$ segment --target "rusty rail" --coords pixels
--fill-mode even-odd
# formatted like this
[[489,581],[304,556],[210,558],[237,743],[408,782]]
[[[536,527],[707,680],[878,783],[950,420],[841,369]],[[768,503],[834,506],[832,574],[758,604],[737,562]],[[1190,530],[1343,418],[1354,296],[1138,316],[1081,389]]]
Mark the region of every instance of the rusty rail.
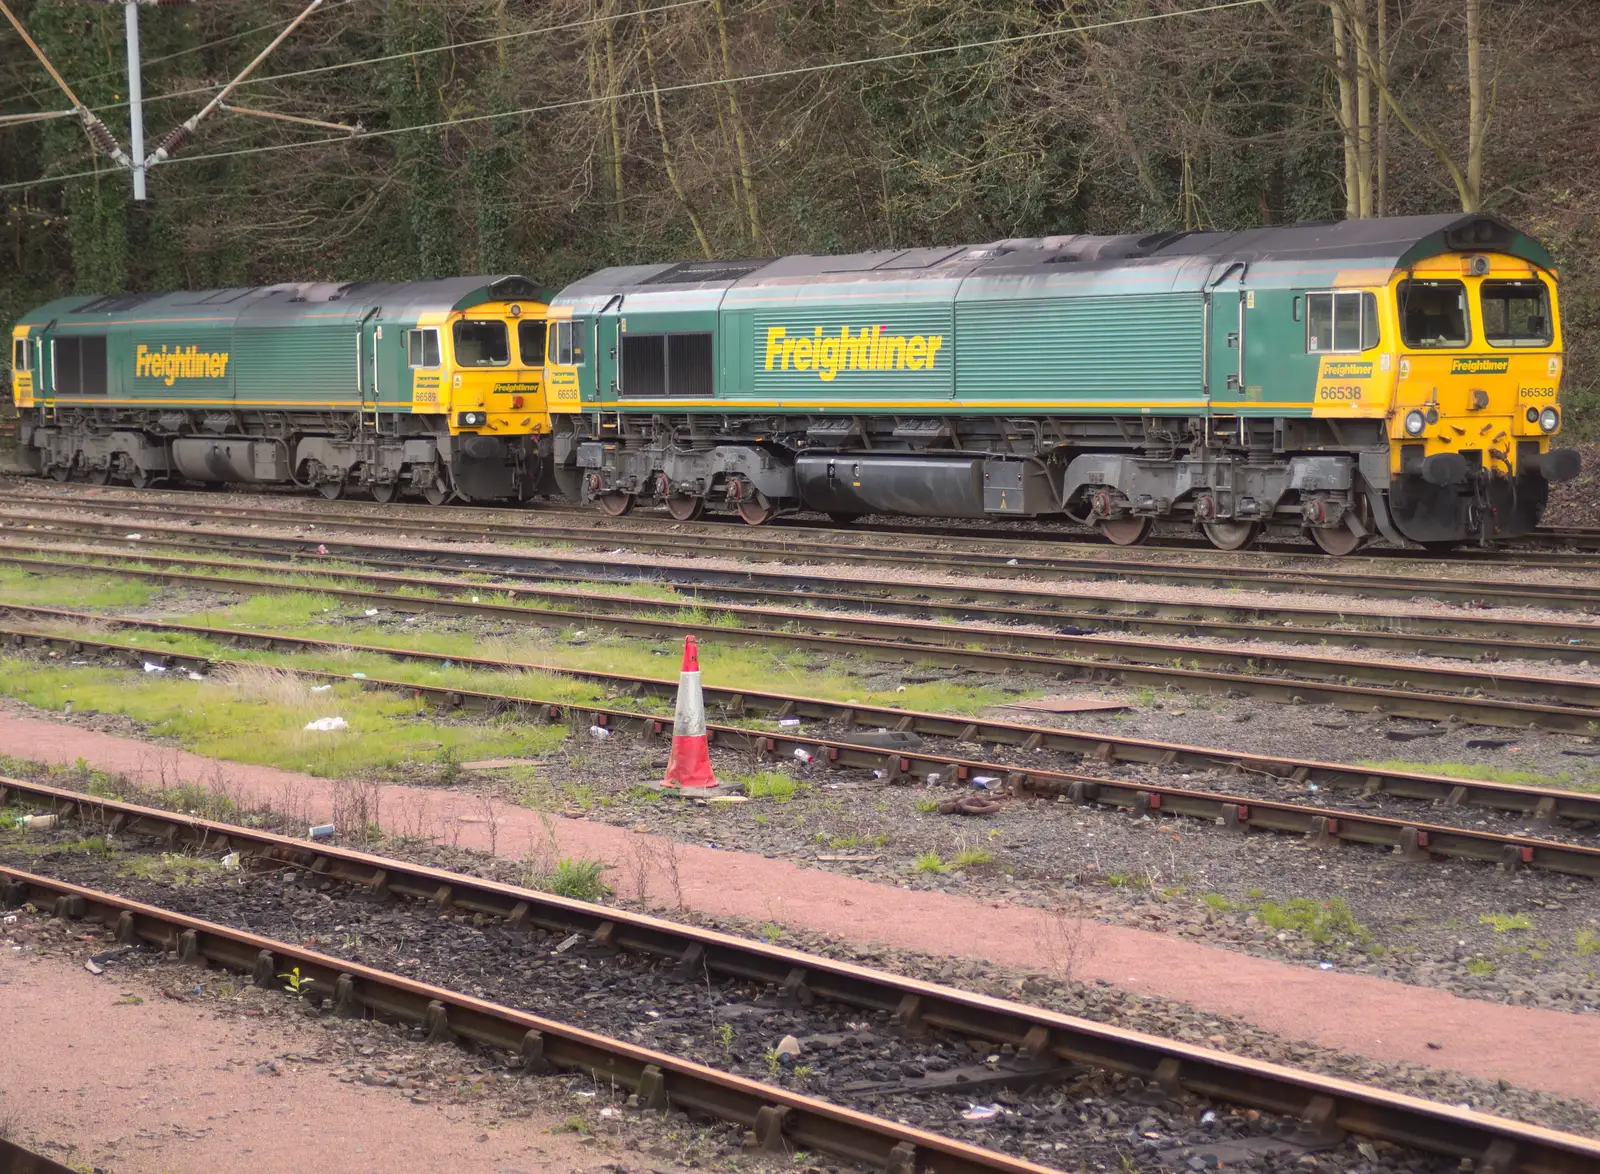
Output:
[[1,866],[5,906],[30,903],[67,918],[92,920],[113,929],[124,944],[149,943],[187,963],[208,964],[251,975],[259,987],[284,989],[283,975],[293,969],[341,1015],[381,1017],[422,1024],[434,1041],[462,1038],[520,1056],[526,1073],[557,1069],[589,1073],[597,1082],[614,1082],[637,1092],[643,1107],[694,1112],[746,1126],[763,1149],[812,1148],[867,1163],[894,1174],[912,1174],[922,1167],[962,1174],[1051,1174],[1046,1167],[751,1080],[539,1016],[331,956],[87,888]]
[[[848,532],[822,532],[814,539],[789,528],[767,531],[685,524],[678,529],[620,527],[615,519],[587,518],[585,524],[551,524],[530,513],[518,524],[435,517],[385,517],[382,511],[327,513],[305,508],[290,511],[220,506],[140,505],[76,498],[70,508],[200,519],[251,521],[286,527],[315,525],[414,540],[430,536],[453,542],[535,541],[656,551],[679,556],[704,556],[710,539],[718,554],[825,564],[911,567],[940,573],[1061,580],[1111,580],[1216,587],[1220,581],[1274,593],[1314,591],[1355,596],[1409,599],[1419,595],[1460,603],[1593,611],[1600,610],[1600,590],[1582,586],[1405,576],[1348,570],[1222,566],[1037,553],[1037,544],[1019,544],[1018,550],[941,549],[939,545],[882,547],[848,542]],[[78,522],[77,528],[118,537],[126,533],[127,524]],[[158,522],[145,528],[154,534],[174,529]],[[63,501],[33,498],[36,504],[60,508]],[[8,507],[0,516],[28,517],[27,513]],[[336,544],[323,535],[318,540],[334,551]]]
[[[984,775],[1001,779],[1016,792],[1030,791],[1152,815],[1189,816],[1241,832],[1257,829],[1309,837],[1318,844],[1359,843],[1390,848],[1418,861],[1437,855],[1495,864],[1510,871],[1525,867],[1600,879],[1600,848],[1298,804],[968,758],[917,748],[886,748],[850,741],[847,734],[823,739],[798,732],[752,730],[744,726],[707,723],[707,733],[717,745],[763,757],[785,757],[800,749],[833,765],[880,771],[887,778],[936,774],[960,781]],[[639,731],[649,739],[670,734],[671,717],[612,707],[539,699],[365,676],[363,686],[412,693],[446,707],[493,714],[519,712],[543,721]],[[210,658],[73,637],[24,634],[23,641],[55,642],[76,650],[95,648],[156,663],[211,667]],[[290,668],[283,671],[322,681],[349,680],[344,674]],[[1535,813],[1552,818],[1558,809],[1553,792],[1542,792]],[[352,646],[285,637],[286,641],[332,649]],[[1022,750],[1044,745],[1042,736],[1022,742]]]
[[[1410,617],[1370,616],[1380,627],[1337,627],[1353,620],[1348,612],[1284,604],[1274,607],[1132,600],[1113,594],[1067,596],[1022,588],[941,588],[925,584],[810,577],[802,584],[787,576],[750,572],[750,579],[770,581],[764,586],[699,581],[676,568],[655,568],[660,574],[619,576],[615,565],[586,574],[498,569],[493,586],[452,578],[417,578],[420,561],[440,570],[432,553],[419,551],[413,560],[348,554],[339,560],[369,569],[363,574],[316,565],[324,556],[258,548],[255,540],[181,533],[167,544],[213,553],[232,552],[275,556],[273,563],[131,552],[127,547],[0,543],[0,553],[127,559],[175,569],[314,574],[329,579],[407,582],[444,590],[484,589],[570,596],[550,589],[550,583],[657,582],[694,598],[729,603],[774,602],[803,607],[830,606],[910,618],[1081,628],[1078,634],[1135,633],[1157,637],[1185,637],[1394,650],[1406,655],[1427,654],[1472,661],[1518,659],[1584,665],[1600,656],[1600,624],[1421,613]],[[606,596],[580,592],[569,595],[602,606]],[[56,523],[55,538],[75,523]],[[478,566],[453,569],[483,572]]]
[[[638,914],[326,845],[6,779],[4,785],[47,799],[52,809],[216,851],[235,850],[384,895],[409,897],[564,934],[577,932],[610,945],[673,960],[684,973],[710,972],[773,985],[798,1001],[821,998],[890,1013],[904,1031],[932,1028],[1015,1046],[1019,1052],[1137,1076],[1173,1095],[1184,1092],[1300,1119],[1328,1136],[1341,1130],[1476,1163],[1479,1174],[1593,1174],[1600,1169],[1600,1142],[1049,1011]],[[279,986],[277,975],[296,964],[347,1013],[362,1004],[373,1012],[423,1023],[436,1035],[459,1034],[524,1057],[595,1073],[641,1091],[640,1101],[693,1109],[750,1126],[766,1144],[786,1140],[911,1173],[925,1162],[942,1171],[1040,1171],[1031,1163],[982,1150],[412,980],[50,879],[0,866],[4,905],[33,904],[116,927],[122,941],[146,940],[190,960],[204,959],[255,975],[261,985]]]
[[[700,622],[651,616],[659,610],[693,615],[698,605],[540,590],[540,598],[571,598],[575,608],[526,607],[465,599],[445,599],[232,576],[194,574],[93,563],[0,555],[0,564],[41,570],[97,573],[229,592],[300,593],[310,590],[353,603],[397,611],[501,618],[543,627],[580,626],[651,638],[697,634],[704,642],[762,642],[807,649],[833,649],[877,660],[930,662],[956,668],[1022,672],[1069,680],[1179,687],[1214,694],[1242,693],[1292,703],[1314,703],[1428,719],[1454,718],[1492,726],[1536,727],[1562,732],[1583,732],[1600,727],[1600,684],[1582,680],[1289,653],[1250,653],[1184,644],[1030,633],[766,608],[727,606],[719,608],[751,626],[707,628]],[[984,648],[965,647],[976,635],[984,638]],[[396,576],[355,576],[369,580],[393,581]],[[1097,652],[1120,658],[1100,660],[1084,654]],[[1415,683],[1442,691],[1403,687]],[[794,623],[814,630],[793,631]]]

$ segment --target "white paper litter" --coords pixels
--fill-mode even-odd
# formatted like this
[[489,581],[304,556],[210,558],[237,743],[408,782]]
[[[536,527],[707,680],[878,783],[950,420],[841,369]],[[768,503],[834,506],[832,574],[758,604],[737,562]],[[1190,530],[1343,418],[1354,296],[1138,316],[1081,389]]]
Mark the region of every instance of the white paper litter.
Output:
[[333,685],[329,684],[322,684],[324,685],[312,686],[310,691],[314,693],[321,693],[331,691]]
[[187,679],[194,681],[202,681],[205,679],[203,675],[192,670],[187,673]]
[[241,864],[240,852],[235,851],[229,853],[222,858],[221,863],[222,868],[227,871],[239,871]]
[[375,608],[369,608],[364,611],[365,616],[370,617],[375,616],[379,614],[379,609]]
[[143,668],[146,673],[164,673],[168,671],[165,667],[147,661],[143,663]]
[[304,731],[327,732],[341,731],[349,728],[346,719],[337,716],[315,719],[304,726]]

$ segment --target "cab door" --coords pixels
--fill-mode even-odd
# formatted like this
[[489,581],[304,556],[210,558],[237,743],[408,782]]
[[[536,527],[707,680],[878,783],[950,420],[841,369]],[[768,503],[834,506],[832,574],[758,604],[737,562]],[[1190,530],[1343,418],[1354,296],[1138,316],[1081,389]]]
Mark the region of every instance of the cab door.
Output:
[[1207,319],[1207,391],[1211,406],[1224,412],[1245,401],[1248,374],[1246,361],[1248,341],[1246,337],[1249,304],[1253,294],[1245,288],[1245,264],[1237,262],[1220,267],[1208,283],[1206,297]]
[[623,375],[621,360],[622,338],[626,328],[625,320],[622,316],[623,295],[615,295],[601,310],[594,320],[595,338],[594,352],[596,397],[603,402],[615,402],[625,391],[622,385]]

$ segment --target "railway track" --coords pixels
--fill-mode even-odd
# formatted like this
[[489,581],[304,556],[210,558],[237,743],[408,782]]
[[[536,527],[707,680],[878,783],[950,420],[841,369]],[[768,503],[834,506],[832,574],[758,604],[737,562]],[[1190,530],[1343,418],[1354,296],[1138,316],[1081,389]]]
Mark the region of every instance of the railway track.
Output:
[[[523,1072],[573,1071],[635,1091],[643,1107],[663,1111],[672,1108],[746,1126],[760,1148],[780,1153],[795,1148],[819,1150],[897,1174],[930,1167],[965,1174],[1048,1174],[1048,1167],[758,1082],[558,1021],[318,952],[140,902],[8,867],[0,867],[3,905],[11,909],[28,902],[66,919],[95,922],[113,931],[121,945],[152,947],[176,955],[179,961],[249,974],[258,986],[284,990],[292,972],[300,990],[328,992],[335,1014],[420,1024],[433,1042],[468,1041],[518,1057]],[[1554,1154],[1569,1150],[1558,1133],[1539,1139]]]
[[[817,717],[843,727],[818,734],[783,728],[768,732],[726,722],[706,726],[716,746],[765,758],[786,759],[801,751],[834,767],[875,771],[886,778],[1001,779],[1017,794],[1034,793],[1146,815],[1195,818],[1238,833],[1258,830],[1307,837],[1319,845],[1350,843],[1388,848],[1420,862],[1438,856],[1495,864],[1511,872],[1526,867],[1600,879],[1600,847],[1273,799],[971,757],[963,746],[1062,751],[1088,761],[1219,766],[1301,785],[1314,778],[1333,789],[1522,813],[1551,824],[1560,819],[1594,821],[1600,814],[1600,796],[1325,763],[1265,759],[1215,750],[864,706],[715,688],[707,690],[708,702],[739,720],[752,714]],[[492,692],[366,675],[362,684],[422,696],[446,708],[493,714],[518,713],[540,721],[631,731],[656,740],[671,733],[669,713]],[[565,673],[561,668],[385,649],[261,633],[141,621],[111,621],[161,633],[179,633],[280,650],[329,653],[341,650],[396,656],[426,664]],[[87,637],[0,629],[0,637],[16,647],[42,647],[73,655],[90,651],[199,672],[238,665],[208,657]],[[882,719],[886,731],[954,740],[948,751],[852,735],[851,728]],[[607,674],[569,674],[665,701],[669,682]],[[320,681],[348,680],[343,673],[293,668],[286,670]],[[30,610],[59,617],[78,614]]]
[[[979,527],[956,523],[930,524],[913,521],[860,521],[842,527],[811,514],[777,519],[766,529],[809,532],[820,536],[883,535],[929,539],[965,539],[1102,552],[1123,550],[1093,530],[1067,523],[1034,523],[1032,530],[1015,523]],[[1377,546],[1340,561],[1386,561],[1491,562],[1521,561],[1538,552],[1557,551],[1562,554],[1530,565],[1564,566],[1591,554],[1600,555],[1600,528],[1549,526],[1488,551],[1467,547],[1447,552]],[[139,491],[94,489],[92,494],[63,486],[44,488],[43,483],[12,479],[6,498],[46,501],[76,498],[95,501],[137,499]],[[1218,550],[1205,538],[1184,536],[1158,526],[1152,541],[1141,549],[1191,550],[1216,555]],[[1305,542],[1261,541],[1249,548],[1255,552],[1293,557],[1326,563],[1327,557]],[[560,515],[595,523],[595,510],[563,503],[538,505],[541,516]],[[371,507],[354,500],[346,505],[396,517],[404,510],[421,510],[421,504],[402,503]],[[736,515],[708,514],[696,524],[749,530]],[[215,500],[207,491],[162,489],[160,494],[207,503]],[[501,514],[520,507],[471,506],[466,508]],[[289,500],[317,506],[320,499],[297,495]],[[658,515],[660,524],[677,524],[663,512]],[[630,524],[619,519],[606,518],[603,524]],[[288,495],[272,494],[271,498],[281,500]]]
[[[458,515],[398,518],[379,509],[330,511],[298,508],[294,511],[215,504],[197,507],[146,504],[118,505],[77,498],[67,508],[105,511],[126,518],[152,520],[132,523],[150,534],[174,532],[174,520],[359,531],[363,539],[391,538],[390,546],[421,541],[552,544],[679,557],[705,558],[710,542],[717,556],[820,565],[902,568],[920,573],[1059,581],[1111,581],[1192,587],[1234,586],[1273,593],[1314,592],[1356,598],[1414,599],[1419,596],[1457,604],[1600,612],[1600,589],[1589,583],[1540,583],[1507,579],[1455,579],[1434,574],[1411,576],[1330,568],[1324,559],[1305,568],[1196,562],[1176,563],[1131,558],[1067,557],[1038,553],[1038,543],[1019,543],[950,548],[952,544],[876,546],[841,540],[837,534],[811,538],[791,532],[736,531],[690,522],[669,527],[626,528],[609,519],[592,518],[587,524],[551,524],[538,514],[521,514],[517,523],[479,521]],[[0,516],[25,525],[54,525],[63,502],[17,497],[0,507]],[[77,520],[75,531],[121,538],[131,523]],[[1587,571],[1600,567],[1599,563],[1570,565],[1568,569]],[[317,542],[335,550],[327,534],[318,534]]]
[[[1464,659],[1527,659],[1574,665],[1600,656],[1600,624],[1590,622],[1513,619],[1486,613],[1353,616],[1344,611],[1288,604],[1275,606],[1129,600],[1114,592],[1065,595],[1016,585],[1005,589],[940,587],[882,579],[796,577],[751,571],[747,583],[703,582],[688,568],[638,568],[577,563],[558,571],[495,568],[496,589],[529,585],[653,582],[698,599],[737,603],[779,600],[806,607],[825,606],[912,618],[1080,628],[1083,635],[1111,632],[1160,637],[1193,637],[1287,643],[1318,643]],[[338,576],[326,566],[329,556],[304,552],[305,543],[294,539],[271,545],[214,532],[166,531],[158,547],[230,555],[230,559],[178,558],[141,548],[140,562],[211,570],[284,569]],[[447,548],[414,552],[410,558],[395,558],[391,549],[363,544],[364,554],[342,553],[338,561],[377,573],[411,573],[452,569],[481,575],[485,568],[476,556],[452,554]],[[0,551],[130,557],[126,542],[74,547],[54,540],[75,532],[71,521],[56,523],[46,542],[0,543]],[[241,562],[245,555],[276,559],[277,567]],[[97,530],[83,537],[104,538]]]
[[[1012,1056],[1018,1086],[1085,1069],[1131,1077],[1163,1098],[1194,1096],[1299,1120],[1301,1143],[1319,1149],[1338,1145],[1348,1132],[1453,1160],[1470,1159],[1481,1174],[1590,1174],[1600,1168],[1600,1142],[1323,1076],[646,916],[377,856],[2,777],[0,795],[115,834],[142,834],[193,852],[238,851],[249,865],[296,870],[313,884],[480,917],[519,931],[586,940],[602,952],[632,954],[696,983],[724,980],[770,987],[792,1008],[836,1003],[888,1020],[902,1037],[931,1031],[986,1042]],[[14,868],[0,867],[0,902],[11,907],[27,902],[67,918],[100,923],[128,945],[142,944],[251,975],[264,987],[283,987],[291,966],[342,1014],[363,1014],[421,1024],[434,1039],[462,1038],[505,1051],[530,1071],[550,1067],[580,1071],[634,1090],[642,1107],[682,1109],[742,1125],[764,1149],[813,1148],[900,1174],[927,1168],[943,1171],[1041,1171],[1032,1163],[571,1026],[307,949]]]
[[[801,610],[725,605],[717,609],[736,622],[707,625],[703,609],[689,603],[542,590],[530,606],[486,601],[471,593],[492,588],[445,583],[467,597],[453,599],[395,593],[401,590],[440,590],[440,583],[400,576],[333,572],[330,579],[386,588],[315,586],[317,592],[352,604],[396,611],[496,619],[555,629],[577,627],[652,638],[695,634],[707,642],[772,644],[811,651],[838,651],[879,661],[930,663],[968,670],[1010,671],[1056,679],[1254,696],[1293,703],[1323,703],[1350,709],[1579,733],[1600,729],[1600,682],[1488,670],[1346,658],[1300,652],[1253,652],[1181,643],[985,628]],[[34,555],[0,554],[0,564],[59,574],[93,572],[213,591],[252,593],[297,593],[312,589],[302,582],[146,568],[131,554],[124,561],[47,559]]]

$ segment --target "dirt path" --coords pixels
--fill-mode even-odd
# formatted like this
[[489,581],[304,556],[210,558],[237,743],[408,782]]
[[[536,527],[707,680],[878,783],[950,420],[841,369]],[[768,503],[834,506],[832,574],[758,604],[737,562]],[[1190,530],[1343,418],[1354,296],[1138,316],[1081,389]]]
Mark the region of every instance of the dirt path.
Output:
[[75,1168],[105,1167],[119,1174],[204,1174],[264,1166],[292,1170],[334,1168],[349,1174],[465,1170],[496,1174],[570,1174],[613,1168],[604,1152],[569,1133],[549,1131],[559,1120],[537,1114],[515,1120],[448,1105],[408,1103],[392,1090],[335,1082],[320,1059],[327,1033],[277,1017],[228,1017],[151,997],[135,1003],[113,979],[94,977],[60,957],[43,957],[0,949],[0,1002],[6,1010],[5,1046],[0,1046],[0,1119],[16,1140]]
[[[1276,1034],[1389,1062],[1416,1062],[1600,1103],[1600,1017],[1490,1004],[1370,977],[1287,965],[1154,933],[1087,921],[1082,925],[1074,977],[1191,1003],[1213,1013],[1236,1016]],[[555,819],[552,828],[559,854],[599,859],[616,867],[619,878],[643,869],[651,898],[666,905],[680,896],[685,906],[715,916],[767,919],[861,943],[981,960],[1004,966],[1049,970],[1059,957],[1061,927],[1038,910],[877,884],[741,852],[686,845],[583,820]],[[149,744],[35,719],[0,716],[0,751],[48,764],[86,763],[152,786],[225,785],[235,802],[282,807],[287,796],[318,820],[332,815],[333,787],[325,780],[270,768],[227,763]],[[397,816],[461,847],[491,850],[491,825],[478,798],[458,792],[391,786],[382,790],[385,823]],[[515,858],[544,843],[547,834],[538,812],[496,804],[492,837],[498,854]]]

